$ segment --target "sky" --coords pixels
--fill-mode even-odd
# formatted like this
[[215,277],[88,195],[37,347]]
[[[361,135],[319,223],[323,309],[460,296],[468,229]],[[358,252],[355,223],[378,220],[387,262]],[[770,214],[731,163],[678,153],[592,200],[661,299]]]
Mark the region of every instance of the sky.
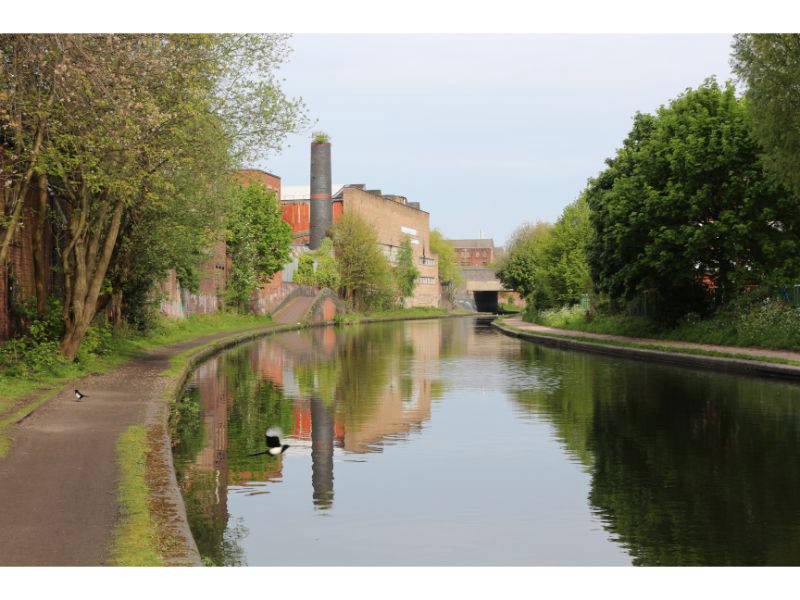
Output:
[[309,177],[309,144],[312,131],[323,130],[331,136],[333,181],[345,183],[365,183],[368,188],[405,196],[430,214],[430,223],[450,238],[492,238],[499,247],[523,222],[553,221],[603,167],[629,132],[635,111],[651,112],[713,74],[720,82],[732,77],[729,64],[731,35],[553,35],[468,35],[300,34],[289,39],[293,52],[281,71],[284,92],[291,97],[303,97],[313,125],[288,139],[281,152],[254,165],[281,176],[284,185],[307,185]]

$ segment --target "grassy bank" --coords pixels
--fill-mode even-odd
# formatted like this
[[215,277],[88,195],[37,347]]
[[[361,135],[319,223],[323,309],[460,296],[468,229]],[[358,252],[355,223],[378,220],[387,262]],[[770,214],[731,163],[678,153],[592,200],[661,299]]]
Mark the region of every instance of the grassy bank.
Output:
[[587,338],[543,332],[534,332],[511,326],[501,318],[497,323],[503,328],[509,331],[522,334],[532,334],[539,336],[575,341],[588,346],[608,346],[693,355],[735,359],[770,363],[793,366],[800,366],[800,362],[791,360],[767,356],[757,356],[732,352],[722,352],[697,348],[690,348],[676,347],[664,344],[619,340],[598,340]]
[[[209,315],[200,315],[181,320],[162,319],[150,332],[142,333],[128,329],[115,333],[105,332],[97,337],[102,338],[90,351],[80,353],[75,362],[69,363],[56,356],[49,344],[43,348],[29,347],[15,353],[8,343],[2,345],[3,361],[0,370],[0,415],[4,415],[14,408],[15,400],[43,389],[52,390],[71,380],[77,379],[91,373],[103,373],[134,357],[154,347],[181,342],[227,330],[234,330],[262,326],[271,322],[269,317],[223,313]],[[38,353],[49,352],[48,360],[39,360]]]
[[719,310],[711,316],[704,319],[691,315],[673,327],[664,327],[653,321],[642,317],[620,314],[609,315],[592,314],[578,306],[558,310],[542,311],[532,317],[527,313],[524,320],[552,327],[604,334],[682,341],[706,344],[800,351],[800,310],[783,302],[769,299],[749,304],[733,305]]
[[121,435],[117,444],[117,457],[121,477],[118,498],[121,516],[114,532],[110,564],[120,566],[155,566],[166,565],[158,549],[158,536],[155,522],[151,515],[150,506],[150,492],[146,477],[148,448],[147,432],[144,426],[136,425],[130,427]]

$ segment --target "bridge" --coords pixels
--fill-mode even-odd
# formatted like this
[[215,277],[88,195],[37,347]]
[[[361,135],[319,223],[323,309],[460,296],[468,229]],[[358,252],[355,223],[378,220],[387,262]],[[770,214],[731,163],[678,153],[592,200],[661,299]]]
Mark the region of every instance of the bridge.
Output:
[[488,267],[461,267],[462,275],[464,279],[464,293],[460,294],[458,300],[470,304],[472,308],[482,312],[498,312],[498,292],[511,291],[504,287],[496,275],[494,270]]

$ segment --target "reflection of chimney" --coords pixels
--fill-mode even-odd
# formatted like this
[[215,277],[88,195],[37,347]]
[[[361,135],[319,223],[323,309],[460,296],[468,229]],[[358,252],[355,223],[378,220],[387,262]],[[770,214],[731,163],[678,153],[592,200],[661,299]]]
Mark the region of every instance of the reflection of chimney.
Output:
[[310,241],[309,245],[311,249],[318,249],[323,239],[332,225],[331,186],[331,146],[329,142],[311,142],[310,182]]
[[311,400],[312,475],[313,501],[315,506],[321,509],[327,509],[332,505],[334,493],[333,488],[333,478],[334,421],[331,413],[319,397],[313,396]]

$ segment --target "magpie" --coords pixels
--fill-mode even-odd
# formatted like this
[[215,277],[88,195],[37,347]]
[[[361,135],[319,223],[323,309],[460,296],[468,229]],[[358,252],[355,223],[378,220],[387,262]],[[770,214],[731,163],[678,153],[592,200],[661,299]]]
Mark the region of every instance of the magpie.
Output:
[[75,389],[74,392],[76,399],[76,401],[80,401],[87,396],[79,391],[78,389]]
[[277,427],[268,428],[265,434],[265,438],[267,449],[266,451],[248,455],[249,457],[267,454],[274,456],[282,454],[289,448],[289,444],[281,444],[280,438],[281,432]]

